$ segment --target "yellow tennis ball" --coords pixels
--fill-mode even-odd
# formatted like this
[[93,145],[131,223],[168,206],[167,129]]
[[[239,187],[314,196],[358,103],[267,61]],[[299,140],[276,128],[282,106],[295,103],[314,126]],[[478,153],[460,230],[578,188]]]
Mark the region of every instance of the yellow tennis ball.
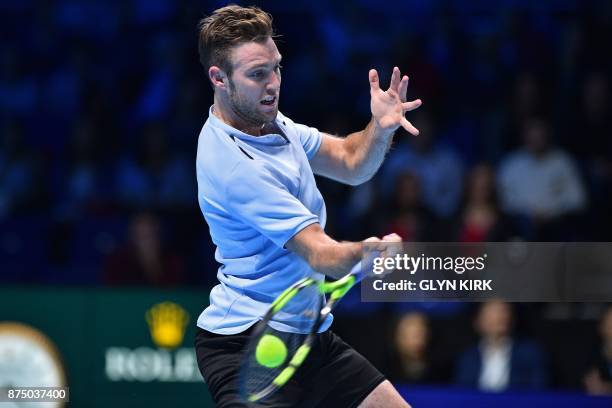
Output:
[[255,351],[255,356],[258,363],[269,368],[275,368],[281,365],[285,360],[287,356],[287,350],[286,346],[282,340],[275,336],[270,334],[266,334],[259,341]]

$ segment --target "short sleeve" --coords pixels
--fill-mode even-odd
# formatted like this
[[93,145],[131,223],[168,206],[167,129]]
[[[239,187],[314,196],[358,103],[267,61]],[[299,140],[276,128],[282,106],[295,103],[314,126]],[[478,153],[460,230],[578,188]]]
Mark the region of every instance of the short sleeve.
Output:
[[295,128],[299,136],[300,140],[308,159],[311,160],[319,150],[322,140],[322,136],[319,130],[313,127],[309,127],[301,124],[295,124]]
[[274,177],[271,172],[262,165],[252,162],[247,165],[242,162],[233,169],[227,180],[225,191],[227,207],[228,211],[247,225],[253,228],[282,248],[292,237],[308,225],[319,222],[318,217],[310,212],[298,199],[291,194],[281,181]]

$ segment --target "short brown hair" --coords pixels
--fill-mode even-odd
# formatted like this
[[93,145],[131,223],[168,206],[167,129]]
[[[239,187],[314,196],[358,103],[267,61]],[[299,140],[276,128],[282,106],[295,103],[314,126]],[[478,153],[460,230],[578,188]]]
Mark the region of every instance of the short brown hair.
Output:
[[215,10],[210,16],[202,19],[198,25],[199,33],[199,42],[198,49],[201,63],[207,71],[210,66],[217,65],[229,75],[232,73],[232,63],[230,59],[230,52],[233,47],[243,43],[252,41],[261,42],[274,35],[272,24],[272,16],[257,7],[243,7],[233,4]]

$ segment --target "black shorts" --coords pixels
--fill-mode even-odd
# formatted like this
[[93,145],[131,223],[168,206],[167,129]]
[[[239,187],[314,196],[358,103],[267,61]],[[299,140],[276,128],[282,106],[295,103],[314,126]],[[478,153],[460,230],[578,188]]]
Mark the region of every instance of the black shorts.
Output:
[[240,400],[238,392],[238,373],[242,358],[242,352],[248,341],[251,329],[236,335],[218,335],[198,328],[195,343],[198,366],[214,400],[219,408],[258,407],[323,407],[346,408],[358,406],[385,378],[371,363],[330,330],[318,335],[312,350],[302,366],[288,383],[274,394],[256,405],[248,405]]

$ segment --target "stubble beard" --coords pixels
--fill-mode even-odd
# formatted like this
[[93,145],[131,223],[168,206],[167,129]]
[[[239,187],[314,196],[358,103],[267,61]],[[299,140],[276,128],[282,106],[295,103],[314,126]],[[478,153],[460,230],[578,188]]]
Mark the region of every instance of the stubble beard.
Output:
[[256,107],[251,103],[242,99],[236,91],[233,81],[229,80],[228,82],[230,106],[233,112],[250,126],[261,127],[267,123],[271,122],[276,116],[276,112],[273,119],[271,120],[263,114],[257,111]]

